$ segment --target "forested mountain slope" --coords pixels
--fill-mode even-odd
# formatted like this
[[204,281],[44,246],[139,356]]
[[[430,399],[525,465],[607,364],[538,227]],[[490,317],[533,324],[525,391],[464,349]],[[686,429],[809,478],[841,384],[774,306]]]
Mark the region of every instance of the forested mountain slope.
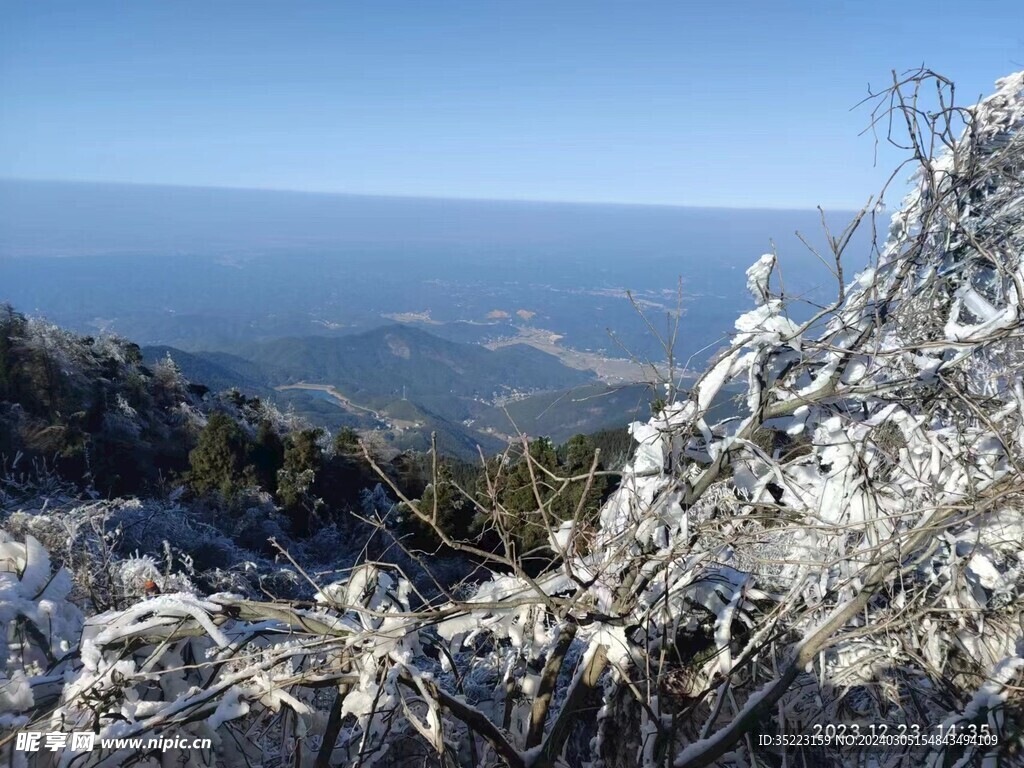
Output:
[[[345,426],[388,433],[390,444],[397,449],[428,450],[432,431],[437,433],[441,451],[473,462],[479,444],[488,454],[500,450],[506,441],[498,435],[515,434],[516,428],[504,411],[505,398],[523,399],[534,393],[552,393],[549,398],[572,402],[577,388],[590,387],[596,379],[593,374],[566,366],[553,356],[526,345],[514,345],[491,350],[477,344],[452,342],[409,325],[394,325],[338,337],[314,336],[277,339],[238,346],[234,352],[187,352],[164,346],[143,347],[145,360],[160,361],[169,355],[189,378],[219,390],[232,387],[276,401],[282,408],[291,407],[312,422],[334,429]],[[626,425],[633,409],[624,399],[607,399],[594,405],[602,411],[557,420],[562,410],[555,407],[546,421],[528,419],[518,428],[532,435],[556,435],[560,442],[579,432],[589,432],[613,425]],[[310,384],[330,390],[292,388],[295,384]],[[343,396],[343,403],[330,396],[331,390]]]

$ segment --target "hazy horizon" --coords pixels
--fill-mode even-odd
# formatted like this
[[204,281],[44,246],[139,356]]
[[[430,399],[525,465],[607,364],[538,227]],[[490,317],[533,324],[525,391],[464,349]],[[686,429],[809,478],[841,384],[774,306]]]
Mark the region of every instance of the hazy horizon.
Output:
[[[634,348],[657,355],[658,347],[625,296],[627,289],[659,316],[674,306],[677,283],[682,278],[688,330],[680,350],[692,355],[729,332],[736,311],[748,303],[744,272],[761,255],[776,245],[789,296],[828,296],[835,280],[797,238],[796,231],[824,248],[817,210],[740,209],[364,196],[169,186],[0,180],[0,300],[81,331],[112,330],[142,342],[227,350],[251,338],[348,333],[405,318],[450,339],[480,343],[519,332],[520,325],[561,335],[563,346],[621,355],[605,330],[610,327]],[[871,255],[865,228],[847,255],[851,273],[867,265]],[[854,214],[828,211],[829,226],[840,231]],[[531,314],[529,324],[515,319],[519,309]],[[883,233],[889,217],[877,221]]]
[[[614,246],[622,254],[687,250],[695,230],[702,244],[717,234],[725,244],[732,242],[735,216],[742,214],[743,248],[754,248],[753,259],[772,241],[793,236],[793,221],[800,221],[805,235],[813,236],[820,226],[816,209],[737,208],[712,206],[680,206],[564,201],[501,200],[406,196],[391,196],[172,185],[77,182],[0,178],[0,256],[109,254],[124,252],[184,252],[209,255],[244,255],[340,245],[450,243],[465,247],[503,250],[525,244],[553,246],[579,257],[575,249]],[[844,225],[855,213],[847,210],[828,210],[833,226]]]
[[747,205],[710,205],[664,202],[639,202],[616,200],[561,199],[535,197],[481,197],[452,195],[346,191],[342,190],[249,186],[234,186],[223,184],[196,184],[106,179],[72,179],[41,177],[0,176],[0,184],[9,183],[44,184],[104,187],[140,187],[237,192],[275,193],[314,196],[462,202],[544,204],[569,206],[651,208],[741,211],[807,211],[822,208],[831,213],[854,213],[861,207],[832,207],[821,204],[799,206]]

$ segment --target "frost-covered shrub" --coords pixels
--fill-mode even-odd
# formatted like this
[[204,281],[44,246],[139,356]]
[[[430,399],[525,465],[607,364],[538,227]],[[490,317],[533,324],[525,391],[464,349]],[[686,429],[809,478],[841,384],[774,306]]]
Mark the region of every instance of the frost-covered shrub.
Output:
[[[296,594],[293,576],[281,580],[280,567],[274,560],[279,550],[266,540],[274,535],[282,548],[293,545],[276,520],[280,517],[268,500],[263,498],[241,518],[231,517],[215,506],[183,503],[179,500],[121,499],[106,501],[84,501],[68,496],[49,498],[37,496],[13,500],[3,519],[3,527],[10,535],[36,537],[74,576],[76,602],[96,610],[125,606],[143,594],[144,579],[123,580],[120,570],[125,561],[153,564],[148,575],[163,589],[165,582],[177,590],[193,583],[202,591],[215,591],[229,585],[233,591],[246,594],[260,594],[260,584],[277,584],[284,594]],[[173,574],[181,574],[188,582],[179,581]]]
[[236,520],[232,527],[232,538],[243,547],[266,556],[273,556],[277,550],[270,541],[276,541],[283,546],[288,544],[289,537],[285,530],[286,522],[273,508],[274,507],[251,507]]
[[21,542],[13,540],[0,530],[0,619],[3,629],[0,633],[0,727],[7,729],[23,726],[29,722],[37,697],[42,698],[54,688],[60,689],[60,678],[55,679],[48,673],[59,661],[77,648],[83,624],[83,614],[67,599],[72,587],[70,573],[62,568],[53,571],[47,550],[31,535]]

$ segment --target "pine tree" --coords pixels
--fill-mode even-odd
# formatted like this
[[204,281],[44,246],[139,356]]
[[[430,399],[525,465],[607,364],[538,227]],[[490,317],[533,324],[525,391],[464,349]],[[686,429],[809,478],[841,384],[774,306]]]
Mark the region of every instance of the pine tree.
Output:
[[272,494],[276,494],[278,485],[278,472],[283,468],[285,449],[284,443],[274,428],[272,423],[265,419],[260,423],[251,455],[253,470],[257,480],[262,488]]
[[235,499],[242,490],[253,484],[252,472],[247,472],[252,448],[249,440],[240,426],[226,414],[218,412],[210,415],[207,425],[200,435],[197,446],[189,453],[189,464],[188,483],[198,495],[217,491],[226,499]]
[[319,442],[324,430],[318,429],[299,430],[290,434],[284,448],[283,468],[278,472],[277,493],[279,501],[300,533],[305,533],[309,531],[311,521],[322,510],[323,502],[316,494],[314,485],[323,468],[323,451]]
[[345,455],[354,453],[359,450],[359,436],[357,432],[350,427],[342,427],[335,436],[334,441],[334,448],[336,453]]
[[[595,514],[601,503],[607,490],[607,481],[605,477],[598,476],[593,478],[588,490],[585,480],[573,481],[558,499],[553,511],[562,520],[573,519],[578,511],[582,514],[584,520],[588,520]],[[592,467],[596,448],[592,439],[584,434],[576,434],[561,448],[564,458],[560,465],[560,471],[564,476],[577,477],[587,475]],[[599,463],[595,470],[600,471],[603,466]]]
[[[456,487],[450,467],[445,463],[439,463],[436,480],[426,487],[421,497],[419,507],[421,513],[430,516],[434,515],[436,507],[437,526],[454,540],[466,540],[470,538],[473,519],[474,507]],[[419,537],[424,537],[436,544],[437,538],[425,524],[417,522],[414,526]]]

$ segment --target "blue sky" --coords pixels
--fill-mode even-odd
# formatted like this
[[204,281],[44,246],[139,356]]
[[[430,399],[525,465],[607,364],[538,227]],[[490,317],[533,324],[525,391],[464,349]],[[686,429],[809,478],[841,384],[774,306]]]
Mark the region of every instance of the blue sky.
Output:
[[955,2],[630,2],[527,0],[312,2],[48,2],[7,0],[0,5],[0,176],[439,196],[758,207],[854,207],[878,189],[897,155],[884,150],[873,168],[873,141],[859,134],[868,122],[867,110],[851,110],[871,85],[885,85],[890,71],[925,64],[955,79],[964,101],[991,90],[995,77],[1024,68],[1024,2]]

